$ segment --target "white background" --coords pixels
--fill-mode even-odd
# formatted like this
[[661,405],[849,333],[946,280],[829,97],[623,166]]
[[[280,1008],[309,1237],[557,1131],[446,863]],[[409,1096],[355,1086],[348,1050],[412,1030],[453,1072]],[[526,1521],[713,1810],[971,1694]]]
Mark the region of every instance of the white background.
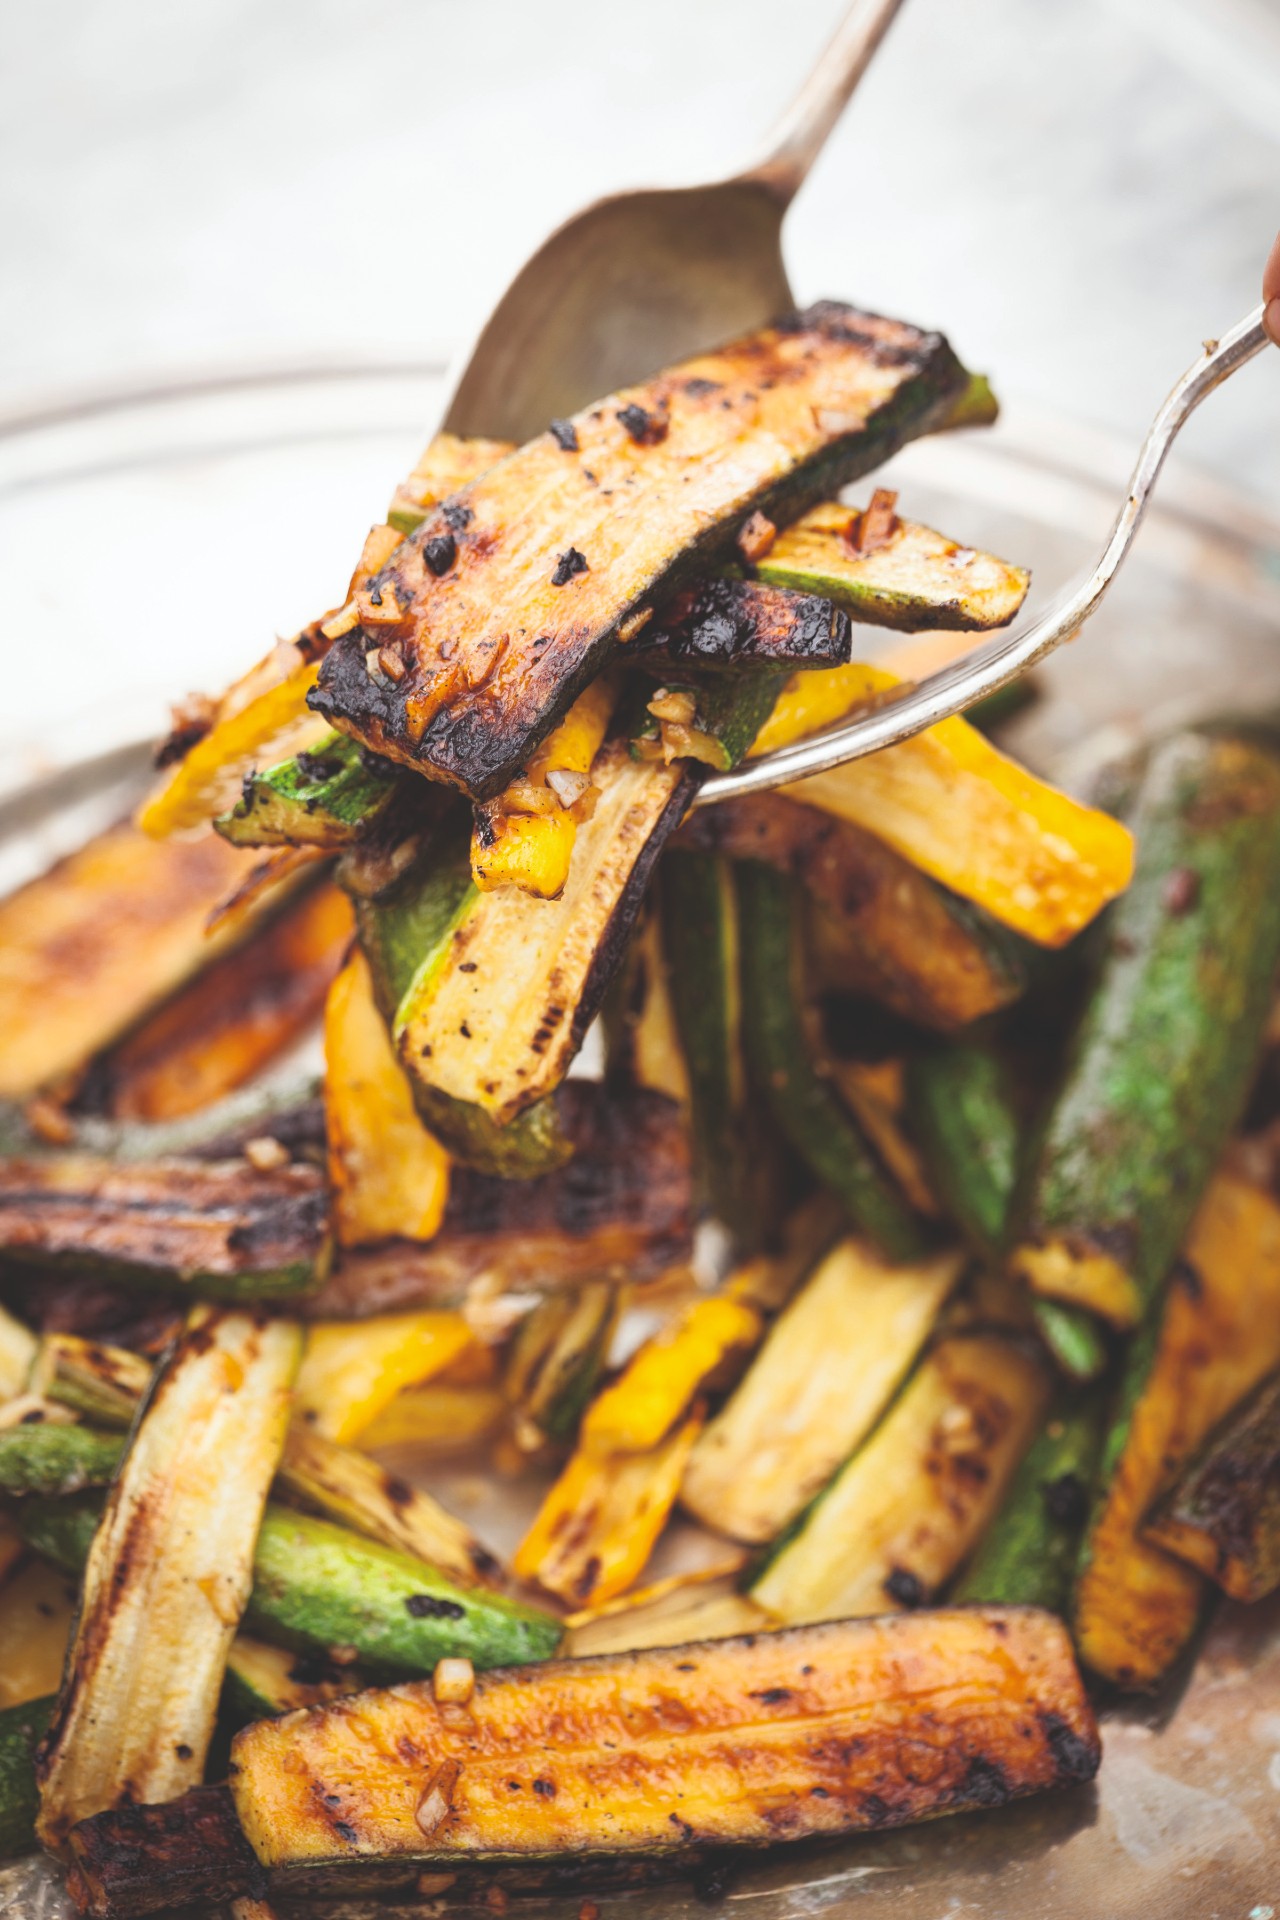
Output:
[[[711,176],[748,155],[838,17],[838,0],[413,0],[53,0],[6,11],[0,175],[0,402],[172,368],[446,351],[464,336],[525,252],[558,217],[611,186]],[[1004,390],[1134,434],[1204,334],[1220,332],[1255,300],[1262,255],[1280,220],[1280,0],[911,0],[792,217],[788,248],[799,295],[835,294],[946,327],[967,359],[991,370]],[[1195,457],[1280,502],[1280,404],[1275,383],[1247,377],[1194,428]]]
[[[5,9],[0,125],[0,581],[9,603],[0,759],[7,782],[163,726],[167,702],[194,685],[215,689],[342,591],[361,536],[430,429],[438,384],[343,389],[337,440],[331,390],[308,449],[309,393],[292,388],[289,451],[269,453],[279,423],[260,390],[210,400],[197,422],[155,409],[130,417],[123,465],[118,413],[42,435],[13,432],[14,418],[65,398],[223,371],[446,360],[549,226],[595,195],[621,186],[712,178],[750,159],[840,16],[840,0],[372,0],[49,0]],[[944,329],[1025,421],[1037,406],[1136,443],[1167,387],[1200,347],[1257,303],[1262,259],[1280,220],[1280,0],[910,0],[788,220],[788,262],[801,300],[832,294]],[[1280,511],[1280,353],[1247,369],[1193,420],[1177,455]],[[243,442],[236,460],[139,464],[150,435]]]

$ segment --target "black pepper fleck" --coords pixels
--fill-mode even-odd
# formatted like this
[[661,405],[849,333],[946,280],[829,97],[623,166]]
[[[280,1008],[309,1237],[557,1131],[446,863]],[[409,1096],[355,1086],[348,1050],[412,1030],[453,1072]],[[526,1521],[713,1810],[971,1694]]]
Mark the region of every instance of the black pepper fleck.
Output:
[[660,416],[651,414],[634,402],[619,410],[616,417],[634,443],[643,446],[655,445],[665,439],[668,431],[668,422]]
[[457,1602],[426,1594],[413,1594],[406,1597],[404,1603],[407,1612],[414,1618],[423,1618],[457,1620],[465,1617],[465,1608]]
[[577,549],[572,546],[559,556],[555,569],[551,577],[551,584],[558,587],[563,586],[576,576],[588,570],[588,563],[585,556]]
[[456,558],[457,548],[456,541],[452,533],[436,534],[425,541],[423,547],[424,560],[432,573],[438,577],[447,572],[452,566]]
[[551,421],[548,430],[559,447],[565,452],[575,452],[579,450],[579,442],[576,428],[571,419],[557,418]]
[[919,1578],[908,1569],[895,1567],[884,1582],[884,1590],[889,1597],[906,1609],[913,1609],[922,1605],[926,1596],[923,1585]]
[[1051,1520],[1068,1527],[1084,1520],[1088,1506],[1088,1491],[1079,1475],[1068,1472],[1046,1485],[1043,1490],[1045,1508]]

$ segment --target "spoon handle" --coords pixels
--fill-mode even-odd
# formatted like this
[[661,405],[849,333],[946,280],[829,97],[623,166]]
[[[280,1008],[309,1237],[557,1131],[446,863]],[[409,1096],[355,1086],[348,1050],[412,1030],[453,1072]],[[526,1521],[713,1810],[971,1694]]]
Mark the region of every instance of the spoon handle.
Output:
[[904,0],[852,0],[839,28],[769,137],[765,153],[742,177],[764,184],[785,207],[804,181]]

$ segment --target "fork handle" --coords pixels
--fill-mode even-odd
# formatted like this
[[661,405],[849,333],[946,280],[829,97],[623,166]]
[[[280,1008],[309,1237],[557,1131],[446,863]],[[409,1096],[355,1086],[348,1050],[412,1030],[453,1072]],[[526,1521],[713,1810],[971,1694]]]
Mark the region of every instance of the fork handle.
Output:
[[853,0],[843,20],[802,87],[773,130],[764,155],[741,177],[764,185],[784,207],[788,205],[809,172],[904,0]]

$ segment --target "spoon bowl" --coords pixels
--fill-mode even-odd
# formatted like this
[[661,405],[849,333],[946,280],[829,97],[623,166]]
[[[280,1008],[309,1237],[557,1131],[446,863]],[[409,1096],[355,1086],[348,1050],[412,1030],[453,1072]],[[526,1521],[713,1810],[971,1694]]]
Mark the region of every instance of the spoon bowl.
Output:
[[794,305],[782,256],[782,225],[788,207],[903,1],[856,0],[780,124],[763,157],[745,171],[704,186],[624,192],[597,201],[556,229],[516,274],[466,355],[440,423],[443,431],[523,442],[559,417],[675,362],[755,328]]

